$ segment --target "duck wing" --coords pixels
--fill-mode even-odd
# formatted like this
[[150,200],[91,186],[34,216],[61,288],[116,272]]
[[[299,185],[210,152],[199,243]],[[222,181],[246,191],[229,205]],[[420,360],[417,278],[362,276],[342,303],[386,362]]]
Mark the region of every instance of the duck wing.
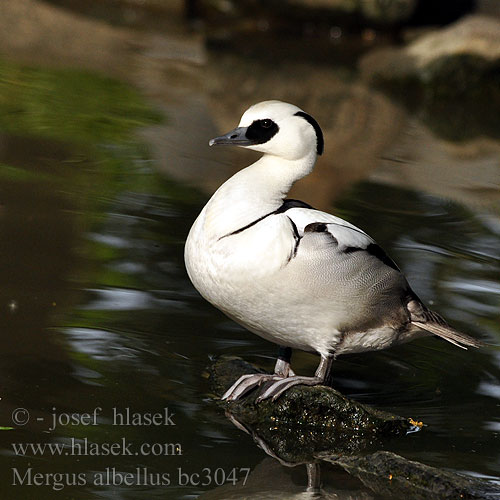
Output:
[[[436,335],[461,348],[474,347],[482,347],[483,343],[453,328],[438,314],[428,309],[411,289],[397,265],[373,239],[362,230],[344,220],[327,213],[304,207],[293,207],[286,212],[292,221],[300,238],[298,245],[311,256],[317,255],[318,261],[325,263],[326,258],[331,261],[331,266],[338,269],[337,273],[343,273],[343,277],[339,281],[345,283],[344,291],[349,292],[349,288],[354,286],[365,293],[372,296],[371,303],[379,297],[381,302],[387,301],[387,307],[394,306],[398,302],[406,309],[409,322],[414,326]],[[387,300],[390,294],[396,301]]]

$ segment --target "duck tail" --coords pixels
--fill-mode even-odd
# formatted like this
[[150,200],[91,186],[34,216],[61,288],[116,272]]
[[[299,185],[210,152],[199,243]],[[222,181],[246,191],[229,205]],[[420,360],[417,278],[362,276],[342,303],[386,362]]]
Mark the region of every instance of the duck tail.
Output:
[[466,349],[469,347],[479,348],[484,346],[484,343],[451,327],[440,315],[428,309],[419,301],[412,299],[407,305],[410,316],[411,324],[429,332],[461,348]]

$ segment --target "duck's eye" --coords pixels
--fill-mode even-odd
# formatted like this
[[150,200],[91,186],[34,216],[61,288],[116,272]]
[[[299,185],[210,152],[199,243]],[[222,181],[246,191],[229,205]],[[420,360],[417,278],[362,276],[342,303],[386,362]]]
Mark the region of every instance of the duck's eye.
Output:
[[250,140],[254,144],[262,144],[266,142],[272,138],[279,130],[278,125],[271,119],[258,119],[253,122],[247,129],[245,134],[246,138]]

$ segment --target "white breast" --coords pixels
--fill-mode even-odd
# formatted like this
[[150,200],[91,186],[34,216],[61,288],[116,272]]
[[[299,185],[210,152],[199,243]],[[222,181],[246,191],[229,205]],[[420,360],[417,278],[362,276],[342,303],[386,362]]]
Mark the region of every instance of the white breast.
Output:
[[325,315],[325,297],[310,296],[310,288],[302,282],[308,276],[293,272],[301,267],[296,255],[297,240],[292,221],[287,214],[272,215],[240,233],[214,238],[206,226],[206,214],[204,209],[192,228],[186,246],[186,265],[190,278],[203,297],[251,331],[275,343],[305,350],[313,350],[327,353],[340,337],[334,325],[335,320],[330,311]]

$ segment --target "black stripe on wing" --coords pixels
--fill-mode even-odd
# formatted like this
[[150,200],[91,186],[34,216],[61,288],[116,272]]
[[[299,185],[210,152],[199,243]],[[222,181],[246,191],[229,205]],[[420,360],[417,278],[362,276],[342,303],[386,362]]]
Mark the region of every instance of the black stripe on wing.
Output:
[[283,213],[290,209],[295,208],[315,209],[312,206],[302,201],[293,199],[285,199],[282,204],[280,208],[279,208],[274,212],[272,213],[277,214]]
[[[251,227],[255,225],[266,218],[270,216],[284,213],[290,209],[297,208],[314,209],[312,206],[306,203],[299,200],[291,199],[285,199],[282,204],[278,209],[263,216],[236,230],[221,237],[222,238],[240,233]],[[292,220],[295,227],[295,231],[298,233],[297,229],[295,225]]]
[[360,251],[364,251],[368,253],[376,258],[391,268],[400,272],[400,270],[396,264],[385,252],[379,245],[375,243],[371,243],[365,248],[356,247],[352,247],[352,246],[344,248],[343,253],[351,253]]
[[[344,253],[348,254],[361,251],[366,252],[376,258],[389,267],[400,272],[400,270],[393,260],[392,260],[378,244],[374,243],[370,243],[367,247],[360,247],[350,246],[344,247],[341,251]],[[310,232],[328,232],[328,225],[333,224],[331,223],[323,223],[317,222],[315,223],[311,223],[306,226],[304,230],[305,233]],[[346,226],[342,226],[360,233],[366,236],[364,233],[356,228]],[[334,236],[329,233],[334,239],[338,242]],[[334,224],[340,226],[340,224],[333,223]]]
[[292,226],[295,242],[293,253],[289,257],[287,262],[291,262],[289,261],[296,256],[301,238],[296,225],[294,221],[289,217],[288,218]]

